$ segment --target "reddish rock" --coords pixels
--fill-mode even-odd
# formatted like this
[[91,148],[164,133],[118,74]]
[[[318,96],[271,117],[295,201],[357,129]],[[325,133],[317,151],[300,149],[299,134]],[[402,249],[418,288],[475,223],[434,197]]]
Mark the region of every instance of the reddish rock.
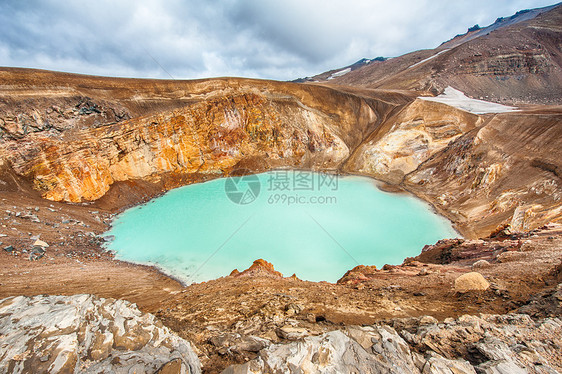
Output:
[[382,270],[386,270],[387,271],[392,270],[397,268],[399,266],[395,265],[385,264],[382,268]]
[[553,275],[559,283],[562,282],[562,260],[555,268],[553,271]]
[[337,284],[351,284],[366,281],[372,278],[372,276],[377,270],[376,266],[358,265],[344,274],[344,276],[337,281]]
[[273,264],[270,263],[262,259],[259,259],[254,261],[252,265],[247,269],[241,272],[236,273],[232,272],[231,275],[236,277],[251,276],[272,276],[282,278],[283,274],[275,270]]

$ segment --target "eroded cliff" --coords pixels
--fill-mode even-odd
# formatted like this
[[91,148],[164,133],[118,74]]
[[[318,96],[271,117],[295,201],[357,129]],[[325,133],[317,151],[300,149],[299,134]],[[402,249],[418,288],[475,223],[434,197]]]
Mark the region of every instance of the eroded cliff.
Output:
[[[43,76],[34,93],[23,93],[13,89],[14,83],[4,90],[5,105],[13,108],[3,116],[2,158],[20,175],[25,176],[46,199],[76,202],[101,198],[114,182],[143,179],[155,182],[164,174],[201,174],[213,177],[227,174],[238,167],[255,171],[278,167],[296,167],[323,170],[335,170],[362,141],[369,132],[376,128],[390,115],[412,99],[411,93],[364,91],[356,94],[324,87],[249,80],[227,79],[183,83],[185,91],[182,97],[168,87],[152,82],[159,90],[147,87],[135,88],[141,92],[117,95],[110,103],[104,95],[80,100],[72,107],[73,99],[68,92],[60,93],[45,85],[46,80]],[[164,105],[160,111],[139,109],[138,101],[148,101],[155,96],[156,100],[172,99],[176,108]],[[101,79],[93,83],[98,91],[116,90]],[[72,82],[74,89],[85,95],[88,91]],[[45,90],[52,94],[50,100],[45,99]],[[17,72],[8,76],[14,80],[19,76]]]
[[562,135],[562,114],[548,114],[514,113],[496,115],[481,126],[464,134],[405,178],[404,185],[410,190],[434,202],[440,210],[449,212],[460,226],[469,227],[478,235],[489,233],[501,222],[509,223],[513,231],[527,231],[548,222],[558,220],[562,217],[562,182],[560,175],[562,156],[560,142]]

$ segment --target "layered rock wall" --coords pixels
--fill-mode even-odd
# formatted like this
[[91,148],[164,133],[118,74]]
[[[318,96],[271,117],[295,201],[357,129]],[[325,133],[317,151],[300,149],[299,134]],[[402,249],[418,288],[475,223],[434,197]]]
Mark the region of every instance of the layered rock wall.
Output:
[[[392,112],[411,100],[406,94],[384,93],[362,96],[323,87],[292,85],[281,83],[232,79],[186,82],[182,95],[169,89],[156,95],[151,87],[142,87],[146,91],[135,92],[135,81],[130,82],[129,92],[125,94],[112,87],[106,89],[111,93],[96,92],[98,99],[77,99],[66,92],[53,94],[52,88],[39,85],[35,96],[23,99],[20,92],[10,86],[4,91],[6,111],[2,121],[4,131],[0,141],[0,155],[17,173],[29,179],[46,199],[74,202],[97,199],[103,196],[114,182],[133,180],[157,181],[163,174],[203,174],[211,177],[220,176],[248,164],[251,172],[277,167],[297,167],[324,170],[337,169],[355,147]],[[99,92],[107,82],[91,82]],[[152,98],[158,102],[159,109],[147,104]],[[92,92],[78,87],[84,95]],[[173,103],[165,103],[166,96]],[[46,98],[49,93],[55,97]]]
[[562,115],[518,113],[496,115],[480,127],[468,132],[451,143],[444,149],[407,176],[403,183],[406,188],[434,203],[439,210],[448,212],[461,227],[472,227],[476,235],[484,235],[494,230],[500,222],[509,223],[513,231],[526,231],[551,221],[559,220],[562,216],[562,181],[559,171],[562,167],[562,156],[560,144],[562,137]]
[[158,115],[138,118],[116,124],[64,133],[61,137],[51,137],[33,133],[23,141],[6,145],[6,157],[16,172],[31,179],[36,189],[42,192],[45,198],[75,202],[98,199],[106,193],[113,182],[134,179],[154,178],[163,173],[208,173],[220,175],[232,168],[243,158],[258,157],[270,160],[271,165],[304,166],[333,169],[349,155],[349,148],[337,134],[325,114],[300,108],[297,104],[281,105],[269,102],[256,95],[244,94],[237,96],[220,98]]

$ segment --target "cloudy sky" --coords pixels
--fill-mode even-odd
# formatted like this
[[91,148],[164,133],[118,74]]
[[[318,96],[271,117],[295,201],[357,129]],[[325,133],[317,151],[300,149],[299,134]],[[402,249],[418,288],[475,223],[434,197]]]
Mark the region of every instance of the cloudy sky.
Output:
[[433,48],[475,24],[488,25],[498,17],[511,15],[518,10],[552,5],[556,0],[223,0],[94,0],[0,0],[0,66],[30,67],[99,75],[156,78],[194,78],[224,76],[237,76],[289,80],[347,65],[364,57],[395,56],[418,49]]

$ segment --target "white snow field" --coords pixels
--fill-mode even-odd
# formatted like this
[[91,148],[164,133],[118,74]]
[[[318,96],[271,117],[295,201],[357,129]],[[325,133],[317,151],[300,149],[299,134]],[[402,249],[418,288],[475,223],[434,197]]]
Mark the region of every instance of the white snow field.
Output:
[[334,78],[342,76],[350,72],[351,72],[351,68],[347,68],[342,70],[341,70],[332,74],[328,79],[329,80],[334,79]]
[[517,111],[517,107],[508,106],[491,102],[469,98],[462,92],[452,87],[448,86],[441,95],[434,97],[418,97],[419,99],[443,103],[475,114],[498,113]]

